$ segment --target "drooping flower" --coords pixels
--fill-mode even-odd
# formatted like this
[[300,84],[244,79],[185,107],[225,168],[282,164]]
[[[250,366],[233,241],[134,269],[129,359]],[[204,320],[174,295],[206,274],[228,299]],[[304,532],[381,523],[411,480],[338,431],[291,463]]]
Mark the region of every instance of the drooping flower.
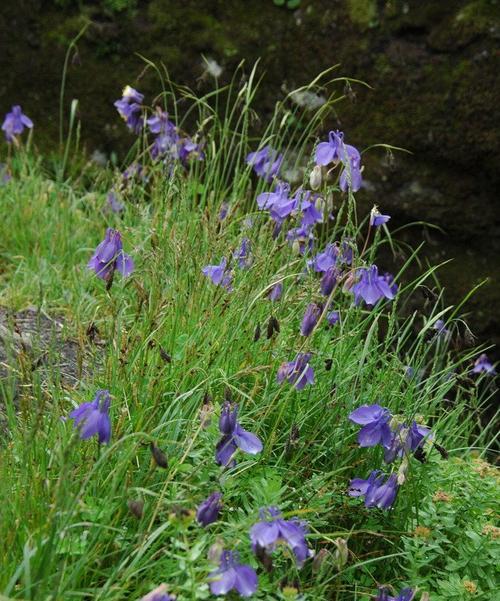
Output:
[[300,331],[302,336],[309,336],[312,332],[318,321],[321,314],[322,308],[315,303],[310,303],[307,307],[302,321]]
[[337,246],[330,243],[325,248],[322,252],[317,254],[308,264],[313,267],[314,271],[322,273],[326,272],[336,265],[338,254],[339,256],[339,250]]
[[107,196],[107,203],[111,211],[115,213],[119,213],[123,211],[125,207],[118,199],[116,194],[114,191],[110,191]]
[[399,425],[392,434],[392,440],[390,445],[384,449],[384,461],[389,464],[397,458],[401,458],[406,454],[415,452],[423,443],[426,438],[431,438],[431,432],[429,428],[419,425],[414,420],[410,426]]
[[243,238],[240,246],[233,254],[233,258],[238,261],[238,266],[242,269],[246,269],[250,267],[252,263],[251,250],[251,244],[249,238]]
[[15,105],[11,107],[11,112],[7,113],[2,126],[7,142],[12,142],[15,138],[15,136],[22,134],[25,128],[29,129],[33,128],[33,121],[22,112],[21,106]]
[[216,450],[216,461],[218,465],[227,466],[234,465],[233,454],[239,449],[246,453],[254,455],[260,453],[263,447],[261,440],[254,434],[243,429],[237,420],[238,406],[234,406],[232,412],[230,403],[226,402],[221,412],[219,423],[219,429],[222,435],[221,440],[217,443]]
[[291,384],[293,384],[297,390],[301,390],[308,384],[314,384],[314,371],[309,362],[311,355],[310,353],[298,353],[293,361],[283,363],[280,367],[277,374],[277,379],[278,383],[282,383],[286,380]]
[[334,266],[324,273],[320,283],[320,287],[321,293],[325,296],[329,296],[335,287],[337,281],[338,271]]
[[225,257],[223,257],[219,265],[208,265],[202,268],[202,273],[207,277],[209,277],[214,285],[223,287],[230,291],[232,290],[232,274],[226,270],[227,261]]
[[281,224],[297,207],[297,200],[295,197],[289,198],[290,188],[289,184],[282,182],[278,182],[273,192],[264,192],[258,195],[256,201],[260,210],[269,210],[272,218],[277,224]]
[[357,275],[359,279],[353,286],[351,290],[354,294],[354,301],[357,306],[362,299],[368,305],[374,306],[379,300],[385,297],[391,301],[394,297],[394,293],[387,281],[386,277],[378,275],[378,269],[375,264],[367,268],[358,268]]
[[490,361],[487,355],[483,353],[476,360],[473,368],[470,373],[486,373],[494,375],[496,371],[493,365]]
[[297,228],[293,228],[287,232],[286,237],[287,241],[291,244],[293,249],[297,252],[302,255],[307,251],[309,251],[313,248],[314,242],[314,234],[311,227],[306,226],[301,226]]
[[201,144],[196,143],[192,139],[188,137],[184,137],[179,140],[179,144],[178,155],[180,160],[185,167],[186,167],[191,159],[204,160],[205,156]]
[[103,389],[97,391],[93,401],[83,403],[77,408],[70,413],[69,417],[74,420],[74,427],[79,430],[80,438],[84,440],[96,435],[100,444],[109,442],[111,438],[111,423],[109,415],[109,410],[111,398],[108,390]]
[[120,231],[108,227],[105,238],[97,247],[94,254],[88,264],[88,268],[94,270],[98,277],[108,282],[112,281],[116,269],[124,277],[128,276],[133,272],[134,264],[132,258],[123,252],[121,237]]
[[[173,140],[176,139],[176,128],[174,123],[169,120],[169,116],[167,112],[162,110],[160,107],[157,107],[154,115],[147,119],[146,122],[148,126],[151,133],[156,135],[160,134],[163,135],[167,134],[171,136]],[[142,99],[138,101],[142,103]]]
[[114,102],[114,105],[117,109],[120,115],[124,120],[128,128],[134,133],[138,134],[141,130],[143,125],[142,108],[142,102],[144,98],[144,95],[140,93],[129,85],[126,85],[122,93],[122,98]]
[[290,520],[283,519],[281,512],[275,506],[260,510],[261,521],[257,522],[250,530],[250,535],[253,552],[264,550],[271,554],[279,544],[284,544],[288,546],[295,555],[298,566],[301,567],[306,559],[311,555],[305,537],[307,533],[307,524],[303,521],[293,518]]
[[361,447],[370,447],[381,443],[384,447],[389,448],[392,442],[392,433],[389,424],[392,417],[388,409],[384,408],[377,404],[371,405],[364,405],[351,412],[349,416],[350,421],[363,426],[358,435],[358,442]]
[[329,325],[332,326],[336,325],[340,320],[340,313],[337,311],[332,311],[327,314],[326,318]]
[[270,183],[274,177],[278,175],[283,159],[283,155],[278,153],[278,151],[274,149],[271,146],[267,145],[259,151],[252,152],[245,158],[248,165],[252,166],[256,174]]
[[342,191],[345,192],[349,189],[353,192],[357,192],[361,188],[362,180],[360,160],[355,158],[349,158],[344,167],[340,175],[339,182],[339,186]]
[[450,334],[450,330],[447,329],[444,320],[440,319],[438,319],[433,325],[433,329],[436,330],[438,336],[445,338],[447,338]]
[[373,227],[378,227],[388,222],[391,218],[391,216],[381,214],[376,206],[374,206],[371,211],[370,216],[370,225]]
[[257,591],[258,581],[257,576],[254,569],[248,565],[240,563],[238,553],[224,550],[220,557],[219,568],[209,574],[211,592],[215,595],[224,595],[232,590],[236,590],[241,597],[249,597]]
[[329,131],[328,142],[322,142],[316,147],[315,161],[317,165],[325,166],[331,163],[336,163],[340,161],[341,157],[343,141],[343,133],[337,130],[338,131]]
[[275,284],[271,289],[268,295],[269,300],[273,301],[273,302],[277,301],[281,298],[283,290],[283,283],[280,281]]
[[397,474],[392,474],[385,480],[386,475],[378,471],[372,471],[367,480],[359,478],[355,478],[350,481],[348,495],[354,497],[365,496],[365,507],[370,508],[377,507],[381,509],[389,509],[393,504],[396,498],[398,489]]
[[222,495],[218,492],[214,492],[205,500],[198,507],[196,515],[198,522],[204,527],[215,522],[218,518],[222,508],[221,499]]
[[379,587],[379,591],[375,601],[410,601],[414,598],[415,592],[410,588],[402,589],[400,593],[395,597],[389,595],[389,590],[385,587]]
[[323,214],[317,207],[317,202],[319,199],[318,195],[312,196],[310,191],[299,188],[295,194],[296,204],[302,212],[301,227],[312,227],[317,223],[321,223],[323,220]]
[[167,587],[164,583],[160,585],[143,597],[142,597],[140,601],[176,601],[176,596],[167,593]]

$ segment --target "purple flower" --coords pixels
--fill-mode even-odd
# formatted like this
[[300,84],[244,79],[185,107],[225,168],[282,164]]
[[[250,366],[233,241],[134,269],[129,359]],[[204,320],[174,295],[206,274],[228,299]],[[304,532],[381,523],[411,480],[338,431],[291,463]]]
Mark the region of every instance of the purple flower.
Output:
[[388,222],[392,218],[388,215],[384,215],[379,212],[377,207],[375,205],[371,211],[370,218],[370,225],[373,227],[378,227]]
[[281,364],[277,374],[277,379],[278,383],[282,383],[286,380],[291,384],[293,384],[297,390],[301,390],[308,384],[314,384],[314,372],[309,363],[311,357],[311,353],[298,353],[294,360],[290,362]]
[[293,228],[287,232],[286,237],[287,241],[292,244],[292,247],[297,247],[298,252],[303,255],[307,250],[311,250],[313,246],[314,242],[314,235],[310,227],[302,226],[298,228]]
[[301,227],[311,227],[323,221],[323,215],[317,208],[316,201],[319,197],[316,195],[311,201],[311,192],[307,190],[305,191],[300,188],[295,195],[296,203],[300,207],[302,214]]
[[[162,110],[160,107],[157,107],[154,115],[146,120],[148,126],[151,133],[164,135],[167,134],[174,138],[176,137],[176,128],[174,124],[169,120],[167,112]],[[142,102],[142,98],[138,102]]]
[[143,597],[142,597],[140,601],[176,601],[176,595],[171,595],[167,593],[167,588],[165,584],[161,584],[161,585],[157,587],[149,593]]
[[394,297],[394,293],[387,281],[386,277],[378,275],[378,269],[375,264],[367,268],[360,268],[357,272],[359,279],[357,283],[351,288],[354,294],[355,304],[358,305],[361,299],[368,305],[374,306],[380,299],[385,298],[392,300]]
[[268,145],[258,151],[252,152],[245,158],[248,165],[252,166],[256,174],[269,182],[278,174],[283,160],[283,156],[270,146]]
[[355,159],[351,159],[346,164],[340,175],[339,182],[339,186],[342,191],[345,192],[349,189],[353,192],[357,192],[361,188],[362,180],[360,162]]
[[191,138],[187,137],[179,140],[179,147],[178,154],[180,160],[186,167],[190,159],[195,158],[198,160],[204,160],[205,156],[202,150],[201,145],[195,142]]
[[94,254],[88,264],[88,268],[94,270],[98,277],[108,282],[112,280],[115,270],[119,272],[125,277],[130,275],[135,267],[132,258],[123,252],[120,231],[108,227],[105,238],[97,247]]
[[321,293],[325,296],[329,296],[335,287],[337,281],[338,271],[334,266],[324,273],[320,283],[320,287]]
[[107,196],[107,201],[108,205],[112,212],[117,213],[119,213],[123,211],[125,207],[124,206],[117,198],[117,197],[114,191],[110,191]]
[[12,178],[11,174],[9,172],[8,167],[4,163],[0,163],[0,185],[2,186],[7,184]]
[[205,500],[198,507],[196,515],[198,521],[204,528],[218,519],[222,507],[221,500],[221,493],[217,492],[214,492]]
[[414,420],[410,427],[401,425],[393,432],[391,444],[384,449],[384,461],[389,464],[397,458],[401,458],[406,454],[412,453],[423,444],[424,440],[431,437],[431,432],[429,428],[419,425]]
[[436,330],[438,336],[440,336],[446,338],[449,336],[450,332],[445,326],[445,324],[444,320],[440,319],[438,319],[433,325],[433,329]]
[[321,142],[316,149],[315,161],[317,165],[325,166],[332,162],[336,163],[341,160],[344,133],[337,130],[336,132],[332,131],[329,132],[329,137],[327,142]]
[[251,247],[250,240],[247,238],[243,238],[241,245],[233,254],[233,258],[238,261],[238,266],[242,269],[246,269],[250,267],[252,263],[252,259],[250,255]]
[[243,429],[237,420],[238,407],[236,405],[232,411],[230,404],[226,402],[222,410],[219,421],[219,427],[222,437],[216,447],[216,461],[218,465],[231,466],[236,463],[232,459],[234,454],[238,448],[244,452],[252,455],[260,453],[263,447],[261,440],[254,434]]
[[283,283],[280,281],[275,284],[271,289],[268,295],[268,299],[274,302],[279,300],[281,298],[283,290]]
[[278,182],[273,192],[264,192],[258,195],[256,201],[260,210],[269,210],[272,218],[277,224],[281,224],[297,207],[297,198],[289,198],[290,188],[289,184],[281,182]]
[[17,105],[11,107],[11,112],[7,113],[2,126],[7,142],[12,142],[16,135],[21,135],[25,127],[31,129],[33,126],[33,122],[25,115],[22,112],[21,106]]
[[350,421],[363,426],[358,435],[358,442],[361,447],[371,447],[381,443],[384,447],[389,448],[392,442],[392,433],[389,424],[392,417],[388,409],[384,408],[377,404],[371,405],[364,405],[350,413],[349,417]]
[[304,562],[311,554],[306,541],[305,536],[307,533],[307,524],[303,521],[294,518],[290,520],[284,520],[280,511],[275,506],[260,510],[260,516],[262,520],[256,523],[250,530],[250,535],[253,551],[257,552],[261,549],[265,550],[271,553],[279,544],[286,544],[291,549],[295,556],[298,566],[301,567]]
[[310,262],[310,264],[316,272],[326,272],[336,265],[337,259],[339,252],[338,247],[333,244],[328,244],[322,252],[317,254]]
[[414,597],[415,593],[412,589],[408,588],[402,589],[400,593],[396,597],[390,596],[387,587],[379,587],[379,591],[375,601],[411,601]]
[[208,265],[202,268],[202,272],[205,276],[209,277],[214,285],[223,287],[230,291],[232,290],[232,276],[230,272],[226,270],[227,259],[223,257],[219,265]]
[[243,597],[249,597],[257,590],[258,580],[254,569],[239,562],[239,556],[236,552],[226,551],[222,551],[220,558],[219,568],[209,574],[210,581],[210,589],[213,595],[226,595],[230,590],[235,590]]
[[399,487],[397,483],[397,478],[396,474],[391,474],[384,483],[385,475],[378,471],[372,471],[367,480],[359,478],[355,478],[350,481],[348,495],[354,497],[365,496],[365,507],[370,508],[377,507],[381,509],[389,509],[394,503],[397,493]]
[[392,274],[385,272],[382,277],[386,282],[390,288],[391,291],[394,296],[397,294],[399,288],[397,284],[396,284],[394,280],[394,276]]
[[114,105],[117,109],[120,115],[125,121],[128,128],[133,132],[137,134],[141,131],[143,123],[142,112],[141,114],[142,108],[141,104],[145,96],[133,88],[127,85],[122,92],[122,98],[114,102]]
[[219,221],[224,221],[227,216],[229,208],[229,203],[224,201],[221,205],[218,217]]
[[310,303],[307,307],[302,321],[300,331],[302,336],[309,336],[312,332],[318,321],[321,314],[322,308],[315,303]]
[[134,162],[129,165],[123,172],[122,176],[126,183],[130,180],[136,178],[142,179],[143,182],[147,182],[148,178],[145,173],[145,169],[140,163]]
[[326,318],[329,325],[332,326],[336,325],[340,320],[340,313],[337,311],[332,311],[327,314]]
[[87,439],[97,434],[99,443],[109,443],[111,436],[111,423],[109,415],[109,409],[111,400],[110,395],[108,390],[98,390],[92,402],[87,402],[83,403],[77,408],[70,413],[69,417],[74,420],[74,427],[79,429],[80,439]]
[[473,368],[470,373],[486,373],[494,375],[496,371],[493,365],[490,361],[487,355],[483,353],[476,360]]

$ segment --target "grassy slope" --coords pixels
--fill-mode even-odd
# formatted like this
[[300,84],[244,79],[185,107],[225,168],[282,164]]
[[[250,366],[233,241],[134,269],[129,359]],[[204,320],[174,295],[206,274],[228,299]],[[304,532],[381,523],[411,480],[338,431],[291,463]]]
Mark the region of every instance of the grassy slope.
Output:
[[[431,425],[438,441],[459,456],[469,444],[474,421],[464,418],[464,410],[479,403],[469,382],[458,375],[470,368],[471,353],[452,357],[443,343],[429,341],[429,331],[440,310],[398,319],[415,286],[401,278],[401,292],[393,303],[369,312],[352,306],[352,295],[339,289],[330,301],[341,312],[341,323],[330,330],[323,321],[310,338],[300,337],[299,326],[307,302],[320,299],[318,278],[303,275],[305,261],[280,238],[273,241],[268,216],[255,213],[255,185],[245,165],[250,96],[220,122],[203,126],[208,139],[206,160],[187,173],[179,168],[171,179],[152,166],[148,185],[136,184],[123,194],[127,207],[122,217],[107,212],[105,198],[116,174],[87,165],[73,180],[53,178],[32,159],[20,158],[15,164],[13,181],[1,188],[0,250],[2,265],[2,303],[17,308],[30,303],[65,315],[68,330],[95,358],[94,374],[73,390],[63,388],[56,373],[43,383],[36,370],[23,388],[15,416],[11,387],[3,386],[10,427],[7,443],[0,451],[2,566],[0,588],[9,599],[136,599],[163,580],[182,600],[209,598],[206,576],[212,567],[206,552],[219,537],[228,548],[238,548],[244,560],[255,565],[247,535],[262,506],[277,505],[286,513],[309,520],[311,548],[330,550],[322,570],[313,570],[310,562],[299,572],[284,552],[278,554],[272,574],[259,570],[259,599],[280,599],[283,585],[298,586],[307,599],[361,599],[374,592],[378,582],[413,585],[404,573],[407,557],[400,536],[419,525],[429,481],[439,481],[443,463],[432,450],[428,465],[411,458],[407,478],[392,512],[368,511],[344,493],[350,477],[365,475],[382,464],[380,448],[359,450],[347,413],[361,404],[378,402],[409,420],[417,416]],[[264,440],[264,452],[256,457],[239,454],[237,467],[223,471],[214,463],[214,448],[219,436],[217,422],[222,401],[229,397],[239,404],[242,424]],[[113,442],[98,450],[95,440],[79,441],[70,423],[61,420],[78,403],[92,399],[96,388],[108,388],[112,395]],[[136,270],[126,281],[117,276],[110,292],[85,266],[108,226],[121,229],[125,250],[135,258]],[[254,260],[250,270],[236,270],[233,293],[215,287],[200,274],[202,266],[230,256],[245,235],[251,240]],[[312,351],[317,383],[300,391],[276,382],[277,368],[300,350]],[[352,199],[344,198],[333,188],[337,230],[319,233],[323,241],[355,236],[361,249],[367,221],[358,224]],[[204,531],[193,521],[192,510],[215,489],[223,491],[224,511],[220,521]],[[322,115],[307,130],[282,130],[278,116],[272,125],[279,139],[300,143],[303,151]],[[155,469],[147,444],[154,440],[170,458],[168,470]],[[350,555],[346,565],[337,570],[334,557],[338,536],[348,540]],[[266,297],[271,284],[280,280],[285,284],[283,298],[272,305]],[[106,346],[96,350],[84,334],[93,322]],[[144,516],[138,521],[126,508],[129,500],[144,500]],[[281,332],[269,340],[264,333],[271,314],[279,320]],[[405,378],[406,364],[426,370],[422,382]],[[217,214],[224,199],[232,204],[228,218],[220,225]],[[214,413],[209,427],[202,428],[201,407]],[[199,123],[206,117],[204,103],[195,103]],[[172,356],[171,364],[161,359],[160,346]],[[256,343],[253,335],[259,323],[263,333]],[[245,217],[251,212],[255,224],[248,229]],[[484,447],[489,434],[473,443]],[[375,255],[379,237],[367,255]]]

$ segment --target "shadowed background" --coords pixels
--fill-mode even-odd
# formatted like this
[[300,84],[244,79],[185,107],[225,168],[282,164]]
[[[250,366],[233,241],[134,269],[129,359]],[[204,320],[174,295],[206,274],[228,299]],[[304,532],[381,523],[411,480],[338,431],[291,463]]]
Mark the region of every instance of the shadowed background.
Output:
[[265,78],[256,105],[264,115],[284,93],[309,82],[322,70],[340,63],[336,73],[369,82],[371,90],[355,86],[349,100],[339,106],[339,117],[327,125],[343,129],[349,142],[360,148],[381,142],[407,148],[413,155],[373,151],[365,158],[365,188],[357,196],[363,208],[379,203],[382,212],[392,214],[391,229],[412,221],[425,221],[438,225],[442,231],[420,227],[400,235],[413,244],[425,240],[424,256],[434,263],[451,258],[455,259],[440,271],[448,302],[457,302],[476,284],[487,277],[489,281],[466,305],[472,330],[482,340],[500,341],[498,307],[500,303],[499,266],[500,228],[498,213],[500,113],[497,109],[500,87],[499,72],[500,4],[497,0],[447,1],[308,0],[285,2],[282,7],[272,0],[202,0],[198,1],[158,0],[104,0],[100,2],[69,0],[3,0],[0,10],[0,113],[19,103],[35,123],[35,143],[41,151],[57,147],[60,84],[63,64],[67,46],[88,20],[92,22],[70,59],[66,89],[66,103],[78,98],[83,141],[88,152],[120,153],[133,141],[112,105],[128,82],[151,98],[161,89],[152,72],[140,77],[145,64],[136,53],[167,66],[172,79],[204,92],[214,86],[213,78],[204,74],[203,55],[217,61],[223,69],[218,83],[226,84],[242,58],[251,64],[260,57]]

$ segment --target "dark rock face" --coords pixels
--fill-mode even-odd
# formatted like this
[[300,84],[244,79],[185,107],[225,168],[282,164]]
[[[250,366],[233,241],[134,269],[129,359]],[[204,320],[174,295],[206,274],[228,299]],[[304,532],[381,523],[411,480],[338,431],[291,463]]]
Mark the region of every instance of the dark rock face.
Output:
[[[500,2],[496,0],[344,0],[303,0],[295,12],[275,6],[271,0],[244,2],[237,0],[154,0],[122,3],[131,10],[111,11],[113,3],[82,0],[80,13],[74,0],[3,0],[0,18],[0,65],[3,75],[0,87],[1,111],[18,102],[35,121],[38,146],[58,138],[58,98],[65,53],[70,41],[90,18],[92,22],[69,59],[65,97],[67,106],[71,98],[78,98],[83,138],[91,152],[96,147],[107,153],[125,147],[130,140],[112,105],[126,82],[135,85],[151,99],[161,87],[157,77],[134,52],[166,66],[173,80],[206,90],[213,84],[210,78],[202,79],[202,55],[216,59],[225,69],[219,81],[224,84],[243,57],[251,63],[260,57],[267,75],[257,100],[261,111],[269,110],[286,89],[307,83],[322,70],[340,62],[337,73],[369,82],[371,91],[353,85],[355,96],[340,106],[341,121],[324,125],[345,129],[350,142],[361,148],[383,142],[408,149],[413,155],[393,153],[394,160],[388,160],[384,149],[373,149],[365,157],[368,188],[358,197],[364,208],[376,203],[395,216],[393,223],[425,221],[442,227],[437,246],[429,245],[429,256],[457,257],[453,267],[446,267],[442,276],[452,303],[460,299],[480,278],[497,278],[500,231],[498,198],[500,143],[499,74]],[[488,301],[473,306],[475,331],[498,341],[498,317],[491,315],[491,304],[500,302],[499,280],[480,293]],[[414,232],[415,241],[422,237],[421,231]]]

